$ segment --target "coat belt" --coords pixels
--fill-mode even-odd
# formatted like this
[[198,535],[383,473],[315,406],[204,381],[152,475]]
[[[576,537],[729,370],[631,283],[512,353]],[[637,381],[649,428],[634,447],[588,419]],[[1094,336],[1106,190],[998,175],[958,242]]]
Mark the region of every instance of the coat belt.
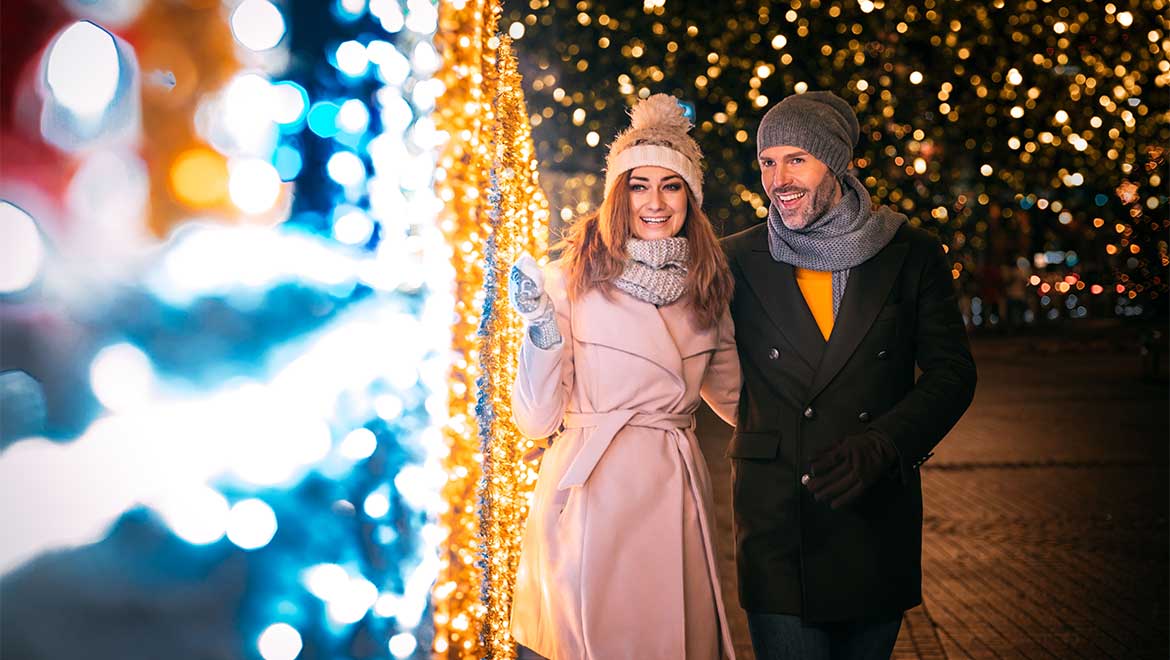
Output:
[[584,428],[593,429],[586,436],[579,451],[570,464],[558,486],[558,490],[584,485],[616,435],[623,427],[630,426],[657,429],[669,432],[695,428],[695,418],[693,414],[676,414],[643,412],[635,410],[616,410],[600,413],[565,412],[562,424],[565,429]]

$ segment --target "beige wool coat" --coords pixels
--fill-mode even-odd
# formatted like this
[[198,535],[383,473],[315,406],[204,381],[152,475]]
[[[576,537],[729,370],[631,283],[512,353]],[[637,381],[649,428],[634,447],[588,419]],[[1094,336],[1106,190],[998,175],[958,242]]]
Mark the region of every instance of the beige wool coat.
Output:
[[741,379],[732,323],[727,313],[715,328],[696,329],[686,300],[659,308],[616,290],[608,298],[596,289],[570,304],[558,262],[545,268],[545,286],[555,307],[563,345],[543,351],[526,338],[520,351],[518,375],[512,394],[514,419],[525,436],[543,438],[558,433],[543,457],[524,536],[513,601],[511,632],[517,641],[551,660],[706,660],[734,657],[719,585],[714,541],[714,517],[709,474],[694,433],[694,415],[701,395],[723,419],[733,422]]

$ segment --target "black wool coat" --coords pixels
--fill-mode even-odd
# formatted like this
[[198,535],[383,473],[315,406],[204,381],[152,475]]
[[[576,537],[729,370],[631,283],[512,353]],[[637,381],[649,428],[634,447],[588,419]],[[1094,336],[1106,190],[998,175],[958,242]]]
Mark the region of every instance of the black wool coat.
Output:
[[[727,455],[732,459],[734,524],[740,601],[746,611],[798,615],[807,621],[828,622],[895,614],[921,603],[922,494],[918,468],[971,404],[977,375],[956,301],[950,266],[937,238],[904,224],[878,254],[852,270],[829,340],[825,341],[799,289],[793,266],[775,261],[769,253],[766,222],[722,240],[736,282],[731,308],[744,379],[736,428]],[[894,441],[900,464],[849,506],[837,511],[814,499],[800,481],[811,458],[844,437],[873,429]]]

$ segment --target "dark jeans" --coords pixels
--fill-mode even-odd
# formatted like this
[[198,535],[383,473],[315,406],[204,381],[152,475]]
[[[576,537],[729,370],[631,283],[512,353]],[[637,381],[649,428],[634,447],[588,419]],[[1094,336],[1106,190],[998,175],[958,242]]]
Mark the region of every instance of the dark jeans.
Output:
[[757,660],[888,660],[892,653],[902,621],[902,614],[887,618],[826,623],[804,623],[798,616],[754,613],[748,612],[747,616],[751,639]]
[[518,645],[518,653],[517,660],[546,660],[546,659],[530,649],[522,645]]

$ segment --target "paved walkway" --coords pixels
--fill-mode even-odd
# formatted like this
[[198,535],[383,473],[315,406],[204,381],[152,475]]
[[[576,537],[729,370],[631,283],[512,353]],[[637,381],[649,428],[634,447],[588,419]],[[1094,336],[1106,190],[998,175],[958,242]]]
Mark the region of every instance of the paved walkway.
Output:
[[[981,379],[973,407],[924,467],[924,604],[908,613],[893,658],[1167,658],[1170,653],[1168,502],[1168,391],[1165,383],[1144,381],[1132,333],[1106,329],[1058,339],[980,339],[974,346]],[[715,485],[725,597],[730,604],[739,659],[753,660],[742,611],[736,606],[729,512],[729,463],[721,454],[729,430],[709,414],[702,417],[700,433]]]

